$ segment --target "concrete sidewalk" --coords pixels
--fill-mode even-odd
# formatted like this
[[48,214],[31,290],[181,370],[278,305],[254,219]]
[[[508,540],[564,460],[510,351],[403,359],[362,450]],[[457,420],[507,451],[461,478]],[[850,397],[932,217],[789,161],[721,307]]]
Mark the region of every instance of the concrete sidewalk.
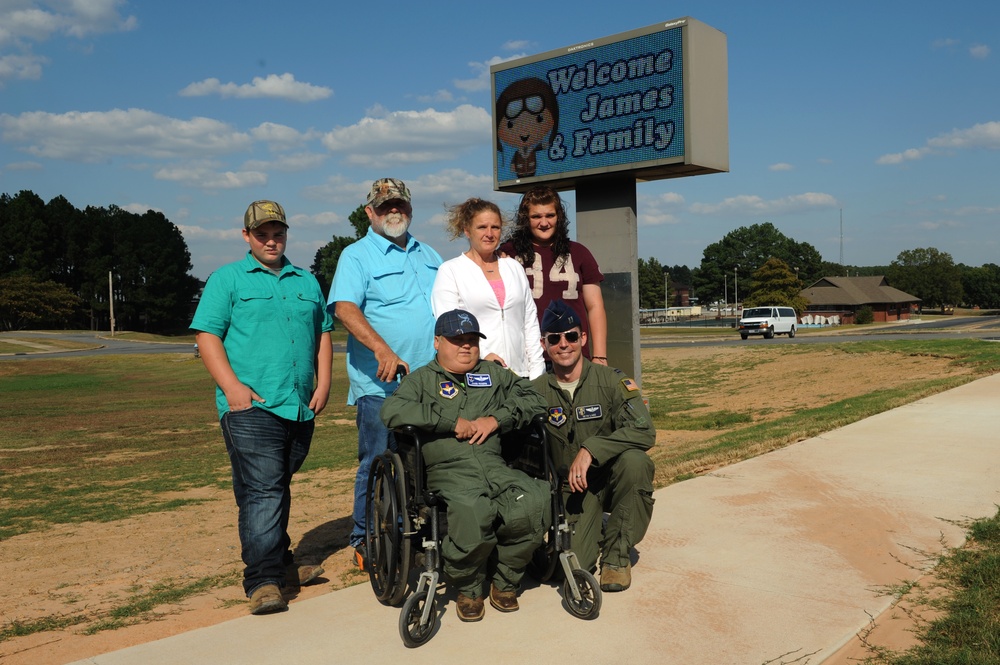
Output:
[[470,625],[458,622],[450,595],[438,608],[444,612],[439,633],[420,649],[405,649],[398,635],[399,610],[378,604],[367,583],[291,605],[287,613],[262,617],[251,616],[77,662],[89,665],[166,665],[288,663],[303,665],[338,663],[453,663],[465,657],[480,663],[706,664],[821,663],[890,605],[890,598],[877,594],[878,587],[916,578],[943,546],[957,546],[964,538],[963,520],[993,515],[1000,500],[1000,373],[800,443],[657,491],[653,523],[640,548],[630,591],[605,595],[600,617],[587,623],[563,610],[558,589],[545,585],[525,589],[519,612],[505,615],[488,608],[485,620]]

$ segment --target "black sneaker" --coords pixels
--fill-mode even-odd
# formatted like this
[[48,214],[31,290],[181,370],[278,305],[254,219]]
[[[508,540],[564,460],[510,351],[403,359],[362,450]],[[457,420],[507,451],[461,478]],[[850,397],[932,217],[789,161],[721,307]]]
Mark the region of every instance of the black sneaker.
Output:
[[363,572],[367,569],[367,563],[368,555],[366,546],[364,543],[360,543],[355,546],[354,561],[359,570]]

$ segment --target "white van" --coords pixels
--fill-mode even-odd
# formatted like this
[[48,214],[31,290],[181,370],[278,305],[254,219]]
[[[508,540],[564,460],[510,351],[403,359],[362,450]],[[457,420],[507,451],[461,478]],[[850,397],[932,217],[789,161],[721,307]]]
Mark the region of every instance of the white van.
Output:
[[743,311],[738,323],[738,330],[742,339],[746,340],[749,335],[762,335],[766,339],[771,339],[776,334],[787,334],[789,338],[793,338],[796,333],[797,317],[794,309],[790,307],[775,306],[749,308]]

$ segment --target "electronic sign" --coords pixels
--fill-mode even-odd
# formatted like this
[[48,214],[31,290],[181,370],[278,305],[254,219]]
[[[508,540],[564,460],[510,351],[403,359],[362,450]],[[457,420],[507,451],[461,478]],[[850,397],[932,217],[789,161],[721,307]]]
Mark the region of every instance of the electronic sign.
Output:
[[691,18],[683,18],[495,65],[490,68],[493,97],[494,188],[501,191],[522,192],[542,182],[561,190],[575,187],[580,178],[606,174],[631,174],[640,181],[728,171],[728,105],[726,35]]

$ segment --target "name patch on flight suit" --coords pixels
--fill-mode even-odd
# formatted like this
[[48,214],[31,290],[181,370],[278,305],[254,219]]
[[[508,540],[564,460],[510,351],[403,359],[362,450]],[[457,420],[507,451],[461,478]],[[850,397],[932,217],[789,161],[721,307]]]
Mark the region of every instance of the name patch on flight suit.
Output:
[[440,383],[440,388],[439,395],[448,399],[453,399],[458,393],[457,387],[455,385],[453,381],[445,381]]
[[548,423],[556,427],[560,427],[566,423],[567,419],[563,407],[550,407],[548,410]]
[[576,417],[577,421],[582,421],[603,418],[603,412],[600,404],[582,406],[576,407]]
[[467,373],[466,376],[467,387],[472,388],[491,387],[492,383],[490,374],[486,373],[485,374]]

